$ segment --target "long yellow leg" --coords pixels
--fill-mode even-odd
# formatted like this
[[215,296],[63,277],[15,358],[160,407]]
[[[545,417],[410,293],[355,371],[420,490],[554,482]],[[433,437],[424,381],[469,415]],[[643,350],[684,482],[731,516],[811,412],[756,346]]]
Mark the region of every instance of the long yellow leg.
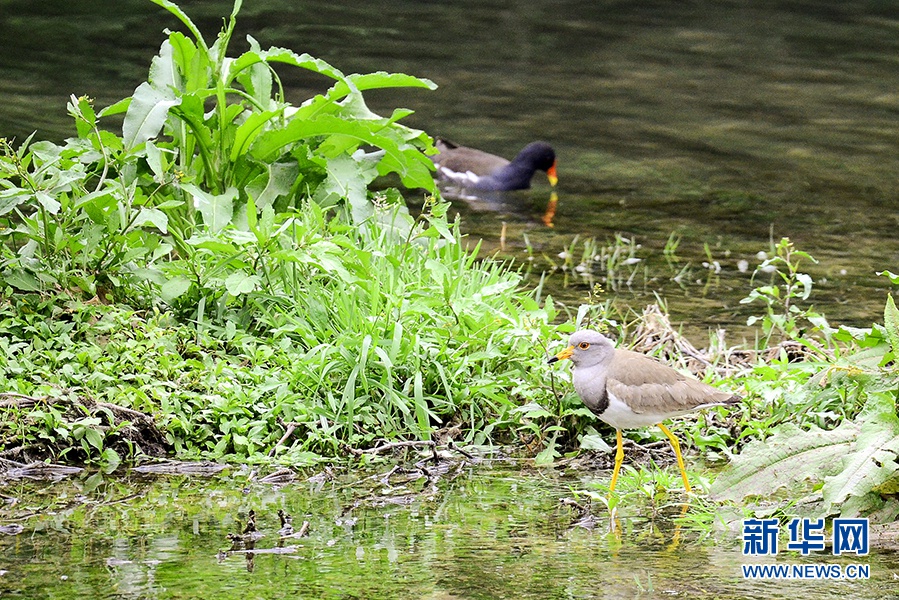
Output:
[[610,486],[610,491],[614,491],[617,481],[624,456],[622,435],[621,430],[616,430],[617,448],[615,456],[615,460],[613,474]]
[[658,426],[668,438],[676,454],[677,462],[685,485],[685,489],[689,494],[691,491],[691,487],[686,472],[684,463],[678,441],[668,428],[663,424],[659,422]]

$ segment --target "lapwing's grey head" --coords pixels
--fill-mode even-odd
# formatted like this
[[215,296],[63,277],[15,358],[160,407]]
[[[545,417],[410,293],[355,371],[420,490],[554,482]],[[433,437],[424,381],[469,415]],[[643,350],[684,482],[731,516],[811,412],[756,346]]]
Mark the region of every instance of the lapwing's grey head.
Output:
[[568,359],[572,360],[576,367],[588,367],[600,364],[606,364],[611,361],[614,353],[614,345],[610,340],[600,333],[592,330],[578,330],[570,338],[568,347],[549,359],[548,363],[553,363],[559,360]]

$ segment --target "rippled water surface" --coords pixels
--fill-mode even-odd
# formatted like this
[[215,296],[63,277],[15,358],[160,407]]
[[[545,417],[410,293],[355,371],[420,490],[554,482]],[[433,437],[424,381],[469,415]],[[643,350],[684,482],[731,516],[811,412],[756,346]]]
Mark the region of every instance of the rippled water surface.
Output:
[[[742,578],[739,535],[714,526],[704,530],[678,525],[669,517],[679,511],[662,507],[658,517],[635,516],[625,505],[617,522],[619,533],[610,533],[609,515],[597,506],[593,530],[573,526],[577,516],[559,500],[590,484],[588,479],[545,471],[480,466],[426,481],[422,476],[392,477],[386,486],[380,474],[368,479],[340,477],[326,482],[300,480],[280,486],[249,482],[247,470],[211,479],[175,476],[110,478],[87,474],[55,485],[26,483],[2,490],[5,495],[15,494],[20,502],[3,510],[25,529],[17,535],[0,535],[0,598],[133,598],[471,598],[633,598],[637,597],[742,598],[886,598],[895,591],[899,555],[875,549],[868,557],[800,556],[781,552],[777,563],[869,564],[871,578],[865,581],[819,582],[752,582]],[[253,552],[232,549],[226,535],[242,530],[252,509],[261,535]],[[278,541],[278,508],[292,514],[295,527],[308,520],[308,537]]]

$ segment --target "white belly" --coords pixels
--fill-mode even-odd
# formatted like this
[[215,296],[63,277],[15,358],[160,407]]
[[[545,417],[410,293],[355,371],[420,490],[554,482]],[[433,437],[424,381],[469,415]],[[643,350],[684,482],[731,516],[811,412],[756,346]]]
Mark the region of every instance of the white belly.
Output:
[[609,404],[602,414],[598,415],[600,419],[613,427],[617,429],[623,429],[640,428],[658,424],[668,418],[689,412],[687,411],[663,414],[657,414],[645,413],[641,414],[633,412],[627,405],[612,394],[608,393]]

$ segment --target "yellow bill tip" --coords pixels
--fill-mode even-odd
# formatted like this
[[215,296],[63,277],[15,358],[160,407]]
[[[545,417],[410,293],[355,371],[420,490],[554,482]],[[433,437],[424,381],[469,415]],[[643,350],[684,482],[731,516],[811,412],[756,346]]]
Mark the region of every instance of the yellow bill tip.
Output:
[[547,171],[547,176],[551,186],[556,187],[558,180],[555,162]]

